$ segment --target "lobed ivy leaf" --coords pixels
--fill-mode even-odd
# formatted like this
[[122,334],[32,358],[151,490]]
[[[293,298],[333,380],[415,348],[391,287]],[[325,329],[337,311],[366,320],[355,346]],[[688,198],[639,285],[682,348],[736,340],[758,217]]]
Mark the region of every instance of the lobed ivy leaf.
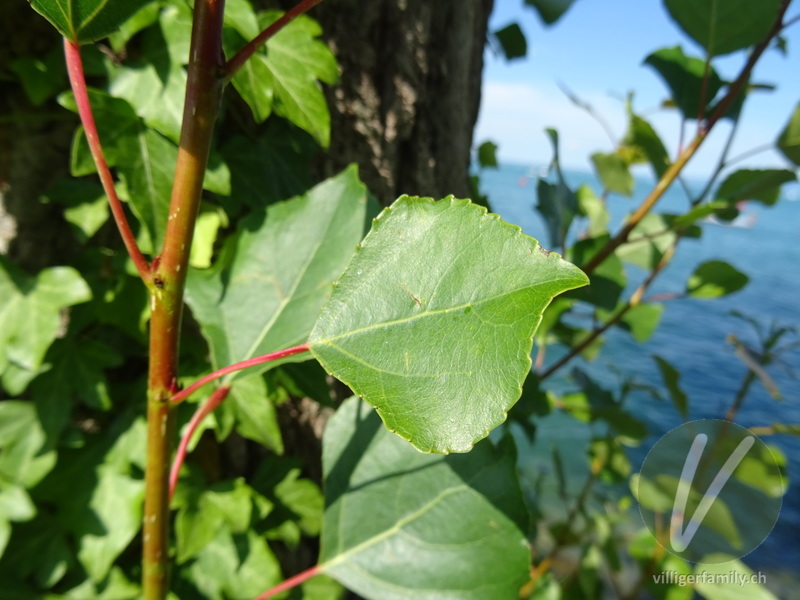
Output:
[[32,8],[46,18],[60,32],[62,36],[75,43],[83,44],[93,42],[106,37],[118,30],[123,23],[132,15],[151,0],[29,0]]
[[380,214],[333,291],[309,338],[310,350],[330,374],[340,380],[377,409],[387,427],[424,452],[464,452],[506,418],[506,413],[521,395],[521,386],[531,366],[532,338],[546,307],[557,294],[588,283],[585,274],[556,255],[543,251],[537,241],[470,202],[449,197],[444,200],[403,196]]
[[343,270],[362,234],[366,208],[366,190],[358,178],[355,166],[317,186],[303,196],[269,206],[262,223],[252,218],[213,268],[200,271],[191,269],[187,283],[187,301],[210,347],[212,365],[217,368],[263,354],[287,348],[305,342],[324,303],[330,293],[330,285]]
[[[334,57],[329,48],[319,39],[321,29],[317,22],[306,16],[301,16],[293,21],[268,41],[265,47],[251,58],[232,80],[233,85],[251,108],[254,118],[259,122],[265,120],[273,111],[312,135],[323,148],[328,146],[330,138],[330,116],[324,96],[318,82],[333,84],[338,77],[338,68]],[[232,26],[225,35],[225,46],[229,53],[239,48],[246,39],[242,31],[248,31],[248,21],[242,13],[235,21],[229,22]],[[280,17],[281,12],[269,11],[259,17],[259,28],[265,28]]]
[[496,449],[490,442],[481,443],[470,454],[443,456],[421,454],[381,427],[379,417],[360,398],[347,399],[328,423],[323,439],[323,466],[326,508],[323,524],[319,568],[364,598],[386,600],[415,599],[517,598],[519,588],[528,580],[530,555],[526,537],[528,519],[516,472],[516,452],[509,438]]
[[663,0],[670,15],[684,31],[707,51],[709,56],[716,56],[726,54],[752,46],[762,41],[769,32],[777,16],[782,0],[761,0],[757,3],[749,0]]
[[[91,291],[77,271],[69,267],[53,267],[42,271],[34,277],[29,276],[0,256],[0,375],[6,375],[9,368],[13,366],[34,375],[42,365],[46,351],[57,337],[62,326],[62,309],[91,299]],[[7,391],[19,394],[23,389],[10,389],[9,382],[4,380]]]

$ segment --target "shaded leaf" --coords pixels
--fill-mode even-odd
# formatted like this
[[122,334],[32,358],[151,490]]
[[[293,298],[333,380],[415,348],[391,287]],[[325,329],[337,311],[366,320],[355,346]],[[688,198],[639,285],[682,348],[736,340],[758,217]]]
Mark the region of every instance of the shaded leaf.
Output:
[[506,60],[510,60],[525,57],[527,53],[527,41],[523,32],[518,23],[512,23],[507,26],[493,32],[492,34],[499,44],[505,56]]
[[45,17],[63,36],[71,41],[83,44],[99,40],[114,32],[135,12],[141,8],[146,0],[30,0],[31,7]]
[[501,421],[521,393],[521,385],[530,368],[532,336],[553,296],[586,283],[586,275],[556,255],[543,252],[537,241],[470,202],[450,197],[442,201],[403,196],[377,218],[337,285],[308,340],[312,352],[330,374],[344,382],[378,410],[387,427],[425,452],[467,451]]
[[210,347],[212,365],[217,368],[263,354],[304,343],[329,293],[332,281],[341,274],[362,234],[367,192],[358,179],[355,168],[351,167],[341,174],[322,183],[303,196],[269,206],[262,224],[253,218],[247,222],[238,238],[213,268],[202,271],[191,270],[187,281],[187,301]]
[[[700,59],[686,56],[680,46],[669,48],[663,48],[651,54],[645,59],[644,63],[654,68],[660,75],[671,92],[671,97],[686,119],[697,119],[699,114],[705,115],[708,105],[712,102],[722,85],[722,81],[713,67],[708,66],[708,78],[704,87],[703,80],[706,73],[706,62]],[[705,101],[700,112],[701,97]]]
[[[608,310],[615,309],[626,284],[626,274],[622,263],[618,256],[612,254],[599,265],[590,275],[590,283],[588,287],[575,290],[569,293],[569,297],[584,301]],[[610,236],[606,234],[598,237],[583,239],[570,247],[566,255],[567,260],[579,266],[587,264],[610,240]]]
[[323,462],[326,507],[320,553],[321,570],[365,598],[385,600],[474,597],[474,589],[486,598],[516,598],[519,587],[527,580],[530,556],[526,538],[527,514],[515,472],[516,453],[510,442],[496,448],[486,441],[466,455],[441,456],[421,454],[382,428],[378,417],[360,398],[346,400],[328,424],[323,440]]
[[498,167],[498,163],[496,153],[498,146],[491,141],[484,141],[478,148],[477,157],[479,166],[482,168],[494,168]]
[[[90,300],[92,292],[77,271],[69,267],[52,267],[44,270],[34,277],[28,276],[0,256],[0,375],[11,365],[35,374],[42,364],[46,351],[59,334],[62,324],[61,309]],[[23,390],[8,389],[8,382],[4,382],[9,392],[17,394]]]
[[686,293],[691,296],[699,298],[714,298],[730,294],[743,288],[749,281],[749,277],[739,271],[729,264],[723,261],[709,261],[698,266],[687,283]]
[[777,0],[763,0],[755,4],[749,0],[663,0],[670,15],[684,31],[706,50],[710,56],[722,55],[752,46],[765,39],[776,19],[781,2]]
[[553,159],[550,166],[556,173],[556,183],[552,184],[539,177],[537,187],[537,209],[542,216],[548,229],[552,247],[563,247],[566,236],[572,222],[578,211],[578,200],[575,194],[567,185],[560,168],[558,132],[552,129],[547,129],[546,132],[551,141],[553,148]]
[[686,395],[680,387],[680,372],[667,361],[658,355],[654,355],[653,357],[658,367],[673,404],[680,415],[684,419],[688,418],[688,399]]

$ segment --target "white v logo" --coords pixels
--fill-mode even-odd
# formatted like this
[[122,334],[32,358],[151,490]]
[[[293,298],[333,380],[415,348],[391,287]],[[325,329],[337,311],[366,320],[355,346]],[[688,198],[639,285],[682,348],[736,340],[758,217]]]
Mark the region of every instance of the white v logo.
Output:
[[675,552],[684,552],[696,533],[700,525],[724,486],[741,461],[755,442],[754,436],[744,437],[715,477],[692,516],[688,525],[684,531],[683,527],[686,505],[697,468],[708,440],[708,436],[704,434],[698,434],[695,438],[686,459],[678,486],[673,507],[670,531],[670,542]]

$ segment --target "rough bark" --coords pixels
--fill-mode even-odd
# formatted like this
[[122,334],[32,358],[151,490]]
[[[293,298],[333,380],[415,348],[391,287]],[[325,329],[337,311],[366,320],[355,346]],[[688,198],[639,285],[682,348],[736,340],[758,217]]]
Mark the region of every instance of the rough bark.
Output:
[[382,203],[387,204],[403,193],[441,197],[450,194],[465,197],[469,194],[468,177],[473,128],[478,115],[483,58],[488,18],[494,0],[336,0],[319,6],[314,15],[322,21],[324,34],[340,62],[342,73],[341,83],[328,90],[332,119],[331,149],[323,161],[323,175],[331,175],[353,161],[359,163],[361,177]]

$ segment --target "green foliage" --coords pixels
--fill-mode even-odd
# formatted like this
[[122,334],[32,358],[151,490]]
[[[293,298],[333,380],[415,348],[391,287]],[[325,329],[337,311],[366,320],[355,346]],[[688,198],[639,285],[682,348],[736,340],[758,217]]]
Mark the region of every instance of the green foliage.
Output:
[[671,101],[681,112],[686,119],[697,119],[699,115],[704,115],[708,107],[714,99],[722,86],[722,81],[713,68],[702,59],[686,56],[679,45],[672,48],[664,48],[649,55],[644,62],[654,68],[664,81],[671,93]]
[[366,598],[515,598],[521,585],[527,580],[530,552],[526,543],[527,515],[515,473],[516,453],[509,439],[496,448],[485,440],[467,454],[444,457],[420,453],[382,427],[376,414],[359,398],[350,398],[338,410],[326,429],[323,450],[326,507],[320,560],[323,571]]
[[377,409],[387,427],[426,452],[467,451],[505,418],[505,414],[519,397],[522,383],[530,369],[531,340],[543,312],[555,295],[586,283],[585,275],[573,266],[541,249],[535,240],[466,201],[449,198],[439,202],[425,198],[402,197],[379,216],[335,288],[309,338],[310,349],[326,369]]
[[757,5],[747,0],[728,0],[721,2],[714,0],[663,0],[670,15],[684,31],[706,50],[709,56],[723,55],[752,46],[763,40],[770,30],[778,13],[781,0],[765,0]]
[[[172,599],[252,598],[296,572],[321,540],[318,575],[291,597],[328,600],[352,591],[366,598],[596,598],[607,594],[620,570],[639,571],[638,593],[675,600],[697,593],[712,600],[731,598],[736,590],[720,584],[657,585],[646,575],[668,569],[691,575],[689,563],[666,553],[632,515],[630,489],[652,510],[671,511],[678,477],[638,477],[626,447],[649,442],[647,428],[631,406],[667,396],[683,420],[694,415],[688,385],[674,365],[654,355],[661,381],[642,383],[612,364],[602,381],[580,366],[555,383],[548,377],[578,357],[588,362],[602,357],[607,328],[622,330],[631,344],[651,339],[667,306],[644,294],[683,238],[701,236],[705,218],[734,219],[743,200],[774,206],[792,170],[732,168],[725,160],[679,214],[651,211],[635,223],[626,239],[585,278],[578,268],[540,248],[537,242],[467,200],[403,197],[379,216],[364,241],[369,194],[353,167],[315,186],[316,154],[329,146],[331,121],[322,85],[336,85],[340,71],[314,20],[302,15],[277,34],[234,76],[216,127],[191,254],[179,384],[188,385],[215,368],[306,342],[312,351],[227,376],[230,395],[194,436],[169,514],[174,533]],[[28,273],[0,257],[0,432],[0,598],[139,599],[144,458],[148,298],[117,240],[82,127],[74,135],[69,164],[72,176],[48,187],[43,200],[58,206],[80,252],[64,253],[63,264]],[[105,38],[104,51],[84,45],[89,95],[106,156],[143,251],[155,256],[164,240],[183,113],[193,8],[181,0],[150,1],[32,0],[31,5],[79,45]],[[554,151],[550,177],[538,179],[536,204],[553,247],[583,269],[611,243],[618,229],[612,195],[633,196],[632,166],[646,164],[661,179],[673,163],[658,131],[634,109],[632,93],[625,104],[627,131],[619,142],[592,155],[598,182],[573,189],[560,167],[558,132],[547,130]],[[657,50],[644,60],[667,84],[668,101],[686,120],[706,116],[728,89],[711,59],[760,43],[771,26],[779,3],[665,0],[670,16],[705,50],[702,58],[688,57],[680,46]],[[7,73],[36,107],[77,112],[56,45],[39,55],[16,58]],[[757,348],[728,337],[747,374],[733,407],[737,410],[753,381],[780,395],[768,371],[792,345],[792,327],[763,327],[756,325]],[[722,259],[702,263],[666,296],[712,299],[740,290],[749,279]],[[779,499],[785,492],[786,458],[769,448],[744,460],[738,483],[758,498]],[[228,59],[282,13],[258,10],[247,0],[226,1],[223,46]],[[795,165],[800,164],[800,115],[798,108],[777,140],[777,148]],[[519,24],[493,33],[508,59],[526,55],[527,43]],[[568,11],[573,0],[525,0],[548,25]],[[708,515],[711,529],[739,534],[731,505],[720,504]],[[498,167],[496,143],[484,142],[475,152],[479,168]],[[773,423],[752,428],[760,434],[797,434],[797,425]],[[333,410],[319,449],[298,431],[316,430]],[[177,432],[185,432],[194,405],[177,408]],[[737,98],[725,117],[737,123],[749,94]],[[555,575],[551,567],[565,552],[576,558]],[[333,375],[360,395],[340,403],[342,392]],[[759,585],[746,588],[756,598],[772,597]],[[476,443],[507,418],[493,438]]]
[[95,41],[106,37],[117,30],[143,3],[139,0],[117,0],[113,2],[106,0],[31,0],[30,4],[33,8],[52,23],[64,37],[73,42],[82,44]]

